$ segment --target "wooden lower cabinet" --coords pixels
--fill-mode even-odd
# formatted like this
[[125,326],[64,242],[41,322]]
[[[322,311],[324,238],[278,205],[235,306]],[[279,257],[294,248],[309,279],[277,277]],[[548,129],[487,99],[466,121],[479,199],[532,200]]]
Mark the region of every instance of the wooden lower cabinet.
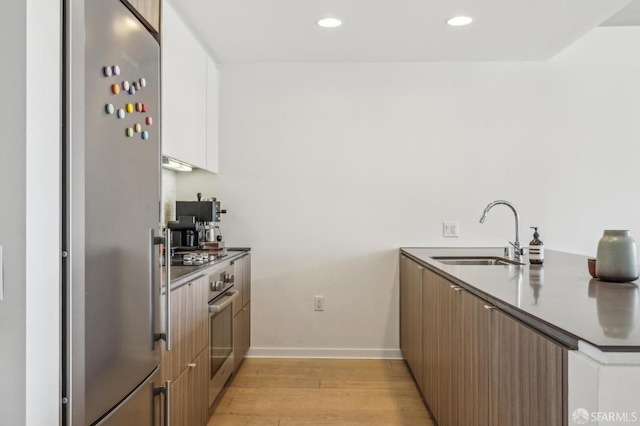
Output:
[[400,328],[400,347],[404,358],[409,366],[420,388],[423,387],[422,379],[423,363],[423,348],[422,337],[423,339],[422,323],[423,299],[422,297],[423,285],[422,281],[424,268],[404,256],[401,258],[400,275],[400,303],[401,307]]
[[171,383],[170,398],[170,418],[172,426],[202,426],[206,424],[208,419],[208,348],[205,349],[175,381]]
[[242,308],[238,314],[234,318],[234,372],[238,369],[244,358],[248,350],[250,343],[250,304],[248,304]]
[[162,371],[163,381],[171,381],[170,396],[170,417],[172,426],[202,426],[206,424],[208,412],[209,347],[208,326],[208,277],[204,276],[171,291],[171,334],[172,346],[171,351],[162,351]]
[[237,370],[244,359],[250,347],[251,315],[251,305],[250,301],[251,289],[251,256],[249,253],[234,262],[235,266],[235,276],[236,282],[234,286],[240,292],[234,303],[234,332],[233,339],[234,361],[234,371]]
[[564,425],[567,421],[563,403],[566,384],[567,350],[539,333],[501,312],[493,311],[491,321],[491,344],[489,402],[489,424],[494,426],[507,425],[535,426],[540,425]]
[[440,307],[439,316],[438,343],[438,364],[437,368],[438,382],[438,420],[440,425],[458,425],[458,409],[459,405],[458,390],[459,386],[458,377],[458,371],[460,362],[459,353],[461,326],[461,311],[460,302],[461,295],[457,287],[440,277],[436,277],[436,292]]
[[459,402],[458,407],[458,425],[473,426],[487,425],[489,408],[487,395],[489,379],[490,339],[490,331],[489,326],[491,318],[491,312],[485,306],[485,302],[465,291],[460,291],[461,300],[460,309],[461,321],[459,345],[458,380],[457,398]]
[[422,380],[417,380],[422,383],[421,389],[424,397],[427,402],[432,413],[437,418],[439,418],[439,406],[440,402],[439,391],[439,365],[440,361],[439,348],[439,341],[442,340],[440,326],[441,322],[440,317],[440,312],[442,308],[440,304],[439,297],[440,289],[437,282],[438,276],[425,269],[423,272],[423,310],[422,315],[423,329],[422,345],[423,343],[423,369]]
[[[566,396],[567,350],[563,347],[427,268],[422,268],[420,276],[411,272],[421,265],[401,255],[400,302],[401,350],[409,365],[428,405],[439,426],[504,426],[508,425],[529,426],[558,426],[566,424]],[[417,365],[412,355],[411,319],[421,318],[421,373],[418,377],[412,365]],[[420,282],[422,287],[420,313],[413,312],[409,282]]]

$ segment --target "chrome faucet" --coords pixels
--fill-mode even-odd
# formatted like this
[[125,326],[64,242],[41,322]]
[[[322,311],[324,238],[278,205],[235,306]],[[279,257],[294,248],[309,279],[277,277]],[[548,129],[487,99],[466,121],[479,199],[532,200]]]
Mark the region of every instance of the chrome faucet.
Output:
[[487,205],[479,222],[483,224],[490,209],[491,209],[495,206],[500,204],[508,206],[513,212],[515,217],[515,242],[508,242],[513,248],[514,255],[512,257],[511,253],[511,247],[505,247],[505,256],[512,258],[516,261],[520,262],[525,253],[525,249],[521,246],[519,238],[519,215],[514,205],[507,201],[503,200],[496,200]]

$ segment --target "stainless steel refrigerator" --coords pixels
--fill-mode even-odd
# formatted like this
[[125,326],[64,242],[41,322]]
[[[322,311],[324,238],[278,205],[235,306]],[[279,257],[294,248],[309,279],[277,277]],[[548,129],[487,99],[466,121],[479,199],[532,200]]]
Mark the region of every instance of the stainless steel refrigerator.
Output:
[[163,387],[158,383],[160,339],[159,303],[161,288],[160,241],[160,113],[159,94],[160,86],[159,45],[156,39],[120,0],[66,0],[65,5],[65,138],[63,164],[64,221],[63,226],[63,346],[62,425],[156,425],[161,412]]

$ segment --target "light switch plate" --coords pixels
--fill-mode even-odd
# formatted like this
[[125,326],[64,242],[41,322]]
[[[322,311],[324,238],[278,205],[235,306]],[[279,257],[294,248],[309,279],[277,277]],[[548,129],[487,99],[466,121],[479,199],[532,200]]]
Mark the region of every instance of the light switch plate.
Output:
[[460,236],[459,223],[457,222],[450,221],[446,221],[444,222],[443,223],[443,236],[449,238],[456,238]]

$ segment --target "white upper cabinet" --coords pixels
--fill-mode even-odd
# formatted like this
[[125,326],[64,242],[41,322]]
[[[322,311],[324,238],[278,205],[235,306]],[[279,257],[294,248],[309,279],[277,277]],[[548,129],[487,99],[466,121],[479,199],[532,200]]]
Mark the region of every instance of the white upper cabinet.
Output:
[[218,157],[219,107],[218,109],[219,101],[218,70],[216,65],[212,59],[208,57],[207,64],[207,164],[206,169],[214,173],[218,173]]
[[207,169],[207,129],[208,125],[207,112],[207,100],[208,96],[207,77],[208,56],[198,41],[168,2],[164,2],[162,17],[162,154],[177,159],[203,169]]

